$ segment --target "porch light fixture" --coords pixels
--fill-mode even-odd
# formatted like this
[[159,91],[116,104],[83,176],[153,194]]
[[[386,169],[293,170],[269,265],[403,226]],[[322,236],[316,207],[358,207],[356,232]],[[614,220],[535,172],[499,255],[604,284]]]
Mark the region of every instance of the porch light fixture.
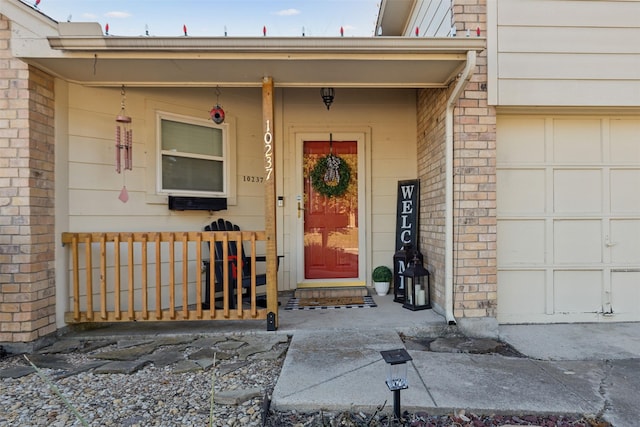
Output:
[[335,92],[334,88],[321,88],[321,96],[325,105],[326,105],[327,109],[328,110],[329,110],[331,105],[333,102],[335,94]]
[[394,349],[380,352],[384,360],[387,364],[386,384],[390,391],[394,392],[394,414],[396,419],[401,419],[400,391],[408,388],[407,374],[408,370],[407,362],[412,360],[412,358],[405,349]]
[[427,309],[431,309],[430,298],[430,293],[429,272],[422,266],[422,262],[416,251],[412,261],[405,271],[401,274],[404,278],[405,286],[405,295],[403,307],[413,311]]

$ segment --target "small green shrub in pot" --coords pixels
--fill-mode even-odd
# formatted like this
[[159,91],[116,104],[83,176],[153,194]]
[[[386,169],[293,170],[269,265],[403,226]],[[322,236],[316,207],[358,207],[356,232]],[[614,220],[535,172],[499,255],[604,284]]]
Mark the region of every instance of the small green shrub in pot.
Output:
[[379,296],[383,296],[387,294],[389,290],[390,284],[392,277],[392,272],[388,267],[384,266],[379,266],[374,269],[372,273],[372,277],[376,291]]
[[388,267],[384,266],[379,266],[374,269],[372,274],[372,278],[374,282],[390,282],[392,278],[392,273],[390,269]]

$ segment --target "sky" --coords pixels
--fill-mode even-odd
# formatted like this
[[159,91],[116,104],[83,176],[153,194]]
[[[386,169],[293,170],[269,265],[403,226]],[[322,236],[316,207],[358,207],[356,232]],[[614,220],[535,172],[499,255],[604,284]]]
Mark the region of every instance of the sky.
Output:
[[266,27],[267,36],[282,37],[299,37],[304,32],[309,37],[338,37],[342,26],[345,37],[366,37],[373,36],[380,0],[167,0],[21,0],[28,5],[36,6],[40,11],[57,21],[87,22],[99,22],[104,30],[108,23],[110,36],[138,36],[145,35],[156,36],[183,36],[183,26],[187,26],[187,34],[191,36],[210,37],[223,36],[226,30],[229,37],[242,37],[263,36],[263,27]]

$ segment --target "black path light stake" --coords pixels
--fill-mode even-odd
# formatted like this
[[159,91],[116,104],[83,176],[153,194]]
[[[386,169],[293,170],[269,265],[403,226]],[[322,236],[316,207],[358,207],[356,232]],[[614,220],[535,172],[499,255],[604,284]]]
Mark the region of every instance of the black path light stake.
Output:
[[400,391],[408,388],[407,374],[408,370],[407,362],[412,360],[412,358],[405,349],[394,349],[380,352],[384,360],[387,364],[387,370],[386,383],[390,391],[393,391],[394,395],[394,415],[396,419],[400,419],[401,417]]

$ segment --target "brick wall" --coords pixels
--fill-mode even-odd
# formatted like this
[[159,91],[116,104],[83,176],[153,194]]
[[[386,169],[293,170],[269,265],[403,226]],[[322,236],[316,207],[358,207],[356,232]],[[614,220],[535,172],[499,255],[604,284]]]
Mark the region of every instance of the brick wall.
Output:
[[10,22],[0,15],[0,134],[0,342],[31,342],[55,331],[54,210],[54,78],[12,57],[10,46]]
[[[458,318],[495,317],[497,300],[496,246],[495,140],[496,110],[487,104],[487,60],[485,51],[478,55],[475,73],[456,105],[454,113],[454,315]],[[420,91],[418,98],[418,167],[421,180],[421,248],[427,248],[428,262],[434,273],[432,284],[432,299],[443,307],[444,301],[444,196],[445,104],[452,88],[445,90],[424,89]],[[465,37],[468,28],[475,37],[475,29],[480,27],[482,36],[486,35],[486,0],[464,0],[453,2],[453,22],[458,30],[458,37]]]
[[425,261],[432,275],[430,279],[432,300],[444,309],[445,257],[445,155],[445,107],[449,91],[442,89],[426,89],[420,91],[418,95],[418,120],[417,125],[418,139],[418,175],[420,179],[420,241],[419,246],[420,250],[425,256]]

